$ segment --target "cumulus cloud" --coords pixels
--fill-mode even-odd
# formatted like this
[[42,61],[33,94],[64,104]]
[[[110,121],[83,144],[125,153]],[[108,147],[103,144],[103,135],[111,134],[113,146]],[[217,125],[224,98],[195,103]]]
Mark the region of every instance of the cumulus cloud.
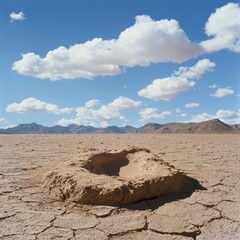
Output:
[[0,117],[0,118],[0,122],[1,124],[5,124],[9,122],[5,119],[6,118]]
[[199,44],[204,48],[206,52],[210,52],[217,51],[224,49],[229,49],[236,52],[240,52],[240,7],[238,3],[229,3],[220,8],[216,9],[215,13],[211,14],[205,26],[205,31],[208,36],[213,38],[202,42]]
[[4,118],[5,117],[0,117],[0,127],[4,129],[7,128],[8,128],[9,124],[9,121]]
[[60,108],[56,105],[51,103],[47,103],[35,98],[31,97],[30,98],[24,99],[22,102],[18,103],[13,103],[8,105],[6,109],[7,112],[27,113],[40,112],[46,112],[56,114],[67,114],[71,112],[72,112],[72,108]]
[[194,66],[190,67],[180,67],[174,74],[175,76],[179,76],[183,78],[190,79],[197,79],[201,77],[205,72],[210,71],[211,71],[215,68],[216,64],[208,59],[201,59],[203,60],[199,60]]
[[191,103],[185,104],[185,108],[192,108],[200,106],[200,104],[198,103],[193,103],[195,102]]
[[150,119],[164,119],[168,116],[172,114],[171,113],[170,111],[166,111],[159,113],[157,113],[157,108],[147,108],[139,112],[140,118],[139,122],[140,121],[143,122]]
[[217,88],[217,85],[216,84],[211,84],[213,85],[209,85],[210,90],[211,89],[213,89]]
[[214,114],[203,113],[198,115],[193,115],[191,120],[187,122],[200,122],[209,120],[217,118],[226,123],[231,124],[239,124],[240,122],[240,111],[236,112],[232,110],[226,109],[228,110],[219,110]]
[[107,105],[110,107],[112,107],[116,109],[121,109],[123,110],[135,108],[141,106],[142,102],[140,101],[135,101],[127,97],[119,96],[121,97],[119,97]]
[[100,101],[96,99],[91,99],[93,100],[90,100],[85,103],[85,107],[88,108],[92,108],[100,104]]
[[176,113],[181,113],[183,111],[179,108],[177,108],[175,109]]
[[104,127],[108,126],[111,121],[115,119],[126,120],[124,116],[122,115],[120,111],[122,110],[126,110],[136,108],[140,106],[142,102],[138,101],[135,101],[131,99],[126,97],[121,96],[108,103],[109,104],[99,106],[99,108],[95,107],[100,104],[99,100],[94,99],[87,102],[85,104],[83,107],[79,107],[75,109],[76,114],[75,118],[71,119],[66,119],[64,118],[58,121],[58,124],[61,125],[65,126],[71,124],[79,124]]
[[225,119],[236,118],[240,117],[240,112],[235,112],[231,110],[218,110],[216,113],[216,117],[220,119]]
[[216,64],[207,59],[203,59],[199,61],[193,66],[191,67],[181,67],[176,71],[174,73],[171,77],[157,79],[152,82],[153,83],[149,85],[145,88],[139,91],[138,94],[140,96],[151,99],[156,101],[161,100],[169,100],[176,97],[178,94],[182,92],[187,90],[195,85],[195,81],[190,81],[191,79],[195,79],[195,80],[201,77],[205,72],[212,71]]
[[74,45],[68,48],[61,46],[59,48],[49,51],[45,57],[41,57],[33,52],[22,54],[22,59],[13,63],[13,69],[21,74],[38,78],[54,80],[80,78],[91,79],[96,76],[112,76],[122,73],[122,67],[148,66],[152,63],[167,62],[181,62],[192,58],[203,52],[202,47],[196,44],[191,42],[176,20],[153,20],[148,15],[136,16],[135,24],[121,32],[117,39],[105,40],[98,37],[84,43]]
[[25,14],[22,12],[17,13],[13,12],[10,14],[10,20],[11,22],[16,21],[21,21],[26,19]]
[[193,115],[191,120],[188,122],[200,122],[210,120],[215,118],[215,116],[207,113],[200,113],[202,114],[194,115]]
[[225,88],[218,88],[215,93],[209,95],[211,96],[219,98],[224,97],[228,95],[232,95],[234,94],[234,90],[233,90],[229,87]]
[[143,89],[138,92],[138,95],[155,101],[164,100],[169,100],[176,97],[180,92],[188,90],[188,89],[196,84],[192,81],[188,81],[187,79],[179,77],[169,77],[167,78],[163,78],[154,80],[150,85]]
[[[134,24],[120,33],[117,39],[113,39],[105,40],[101,38],[95,38],[86,42],[73,45],[68,48],[63,46],[57,48],[49,51],[45,56],[40,56],[36,53],[30,52],[22,54],[22,58],[14,63],[12,68],[19,73],[28,76],[44,79],[56,80],[82,78],[91,79],[97,76],[113,76],[122,73],[125,67],[144,66],[148,66],[153,63],[168,62],[182,62],[203,54],[224,49],[229,49],[236,52],[240,52],[240,6],[236,3],[229,3],[217,9],[208,19],[205,25],[205,32],[210,39],[204,40],[198,44],[190,41],[188,37],[175,19],[169,19],[155,20],[146,15],[136,16]],[[182,73],[183,77],[191,78],[191,74],[195,78],[198,73],[184,68],[179,71],[187,71],[187,75]],[[11,13],[14,20],[22,20],[25,18],[24,13]],[[204,65],[204,61],[200,64]]]
[[116,109],[113,108],[106,105],[104,105],[97,109],[83,107],[79,107],[75,109],[76,113],[76,118],[77,122],[82,123],[86,123],[90,121],[91,122],[96,121],[102,123],[106,123],[116,118],[123,120],[124,118],[122,114]]

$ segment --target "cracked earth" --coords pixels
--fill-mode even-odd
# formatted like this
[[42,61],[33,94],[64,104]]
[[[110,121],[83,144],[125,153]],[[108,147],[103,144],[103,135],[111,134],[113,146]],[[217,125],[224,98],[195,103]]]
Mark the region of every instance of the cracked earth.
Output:
[[[0,239],[25,240],[39,239],[104,240],[129,240],[133,239],[162,240],[186,240],[190,239],[203,240],[236,240],[240,238],[240,135],[152,135],[131,134],[127,135],[0,135]],[[148,148],[166,162],[193,178],[198,180],[202,187],[190,194],[174,195],[165,196],[120,207],[76,204],[66,201],[60,201],[54,198],[42,187],[41,183],[46,173],[60,164],[86,152],[97,150],[103,151],[123,149],[132,146]]]

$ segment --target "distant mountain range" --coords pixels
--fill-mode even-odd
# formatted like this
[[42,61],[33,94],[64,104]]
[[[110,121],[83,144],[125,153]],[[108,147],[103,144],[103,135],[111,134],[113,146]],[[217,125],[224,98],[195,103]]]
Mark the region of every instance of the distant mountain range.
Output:
[[222,122],[218,119],[214,119],[212,120],[206,121],[198,123],[169,123],[165,124],[149,123],[141,127],[137,128],[131,126],[119,127],[115,126],[111,126],[104,128],[96,128],[91,126],[77,125],[73,124],[66,126],[58,126],[48,127],[40,125],[35,123],[25,124],[20,124],[15,127],[4,129],[0,129],[0,134],[97,134],[120,133],[157,133],[162,134],[167,133],[171,134],[182,133],[188,134],[189,133],[200,133],[198,134],[207,133],[240,133],[240,124],[228,125]]
[[218,119],[214,119],[212,120],[206,121],[198,123],[170,123],[162,125],[160,124],[151,123],[147,124],[144,126],[137,129],[136,132],[141,133],[162,133],[160,134],[167,133],[175,133],[173,134],[180,133],[230,133],[239,132],[240,134],[240,125],[228,125],[222,122]]
[[18,126],[10,128],[4,129],[0,129],[0,134],[87,134],[114,133],[124,133],[133,132],[137,129],[131,126],[119,127],[115,126],[111,126],[104,128],[96,128],[91,126],[77,125],[73,124],[66,126],[67,127],[57,125],[52,127],[43,126],[35,123],[31,123],[27,124],[19,124]]

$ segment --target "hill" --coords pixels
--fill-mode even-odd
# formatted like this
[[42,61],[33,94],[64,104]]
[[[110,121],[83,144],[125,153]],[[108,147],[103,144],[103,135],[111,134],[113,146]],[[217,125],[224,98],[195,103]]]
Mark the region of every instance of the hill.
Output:
[[98,128],[90,126],[78,125],[73,124],[66,126],[58,126],[48,127],[40,125],[35,123],[25,124],[20,124],[15,127],[4,129],[0,129],[0,134],[102,134],[117,133],[115,134],[124,133],[147,133],[170,134],[176,134],[181,133],[188,134],[199,133],[197,134],[208,133],[240,133],[240,125],[228,125],[217,119],[212,120],[206,121],[198,123],[166,123],[168,124],[149,123],[139,128],[135,128],[131,126],[119,127],[115,126],[111,126],[104,128]]
[[136,133],[155,133],[160,129],[165,126],[164,124],[150,123],[147,124],[139,128],[134,131]]
[[205,133],[230,133],[234,132],[234,129],[230,126],[222,122],[218,119],[214,119],[212,120],[206,121],[198,123],[175,123],[169,124],[165,126],[158,131],[160,133],[200,133],[198,134]]

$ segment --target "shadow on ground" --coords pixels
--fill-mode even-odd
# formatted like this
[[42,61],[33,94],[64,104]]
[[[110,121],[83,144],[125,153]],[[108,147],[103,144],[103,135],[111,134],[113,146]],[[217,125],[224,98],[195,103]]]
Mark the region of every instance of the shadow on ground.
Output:
[[143,210],[141,211],[148,210],[154,210],[167,203],[174,202],[172,201],[177,201],[188,198],[189,197],[196,191],[204,191],[208,189],[206,188],[200,184],[198,180],[194,179],[195,178],[187,177],[191,180],[190,181],[194,183],[194,187],[189,191],[184,193],[178,194],[172,194],[160,196],[156,198],[146,200],[142,200],[136,203],[121,206],[121,208],[123,208],[131,210]]

